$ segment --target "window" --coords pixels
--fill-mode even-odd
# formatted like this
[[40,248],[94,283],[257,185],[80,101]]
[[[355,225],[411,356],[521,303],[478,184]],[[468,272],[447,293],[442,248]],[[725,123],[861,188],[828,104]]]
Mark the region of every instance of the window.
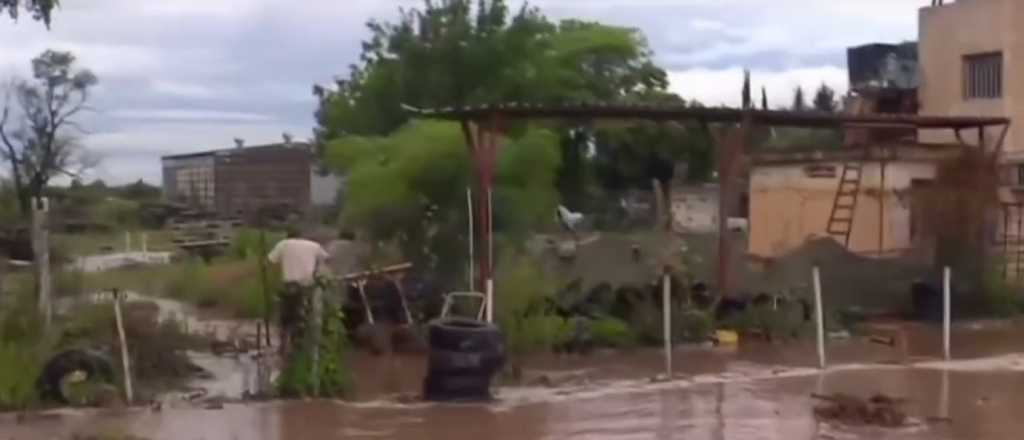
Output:
[[1016,172],[1014,182],[1014,186],[1024,187],[1024,165],[1018,165],[1014,167]]
[[993,99],[1002,97],[1002,75],[1003,57],[1002,52],[964,56],[964,95],[966,99]]

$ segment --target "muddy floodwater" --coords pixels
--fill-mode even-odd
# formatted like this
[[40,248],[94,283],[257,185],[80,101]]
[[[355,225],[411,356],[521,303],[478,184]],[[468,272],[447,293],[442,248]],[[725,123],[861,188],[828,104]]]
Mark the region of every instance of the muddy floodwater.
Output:
[[[526,365],[533,376],[543,371],[571,372],[574,379],[562,383],[498,388],[498,400],[485,404],[430,404],[413,400],[423,374],[424,361],[417,356],[357,357],[354,362],[361,387],[352,402],[308,401],[228,404],[221,409],[138,408],[118,411],[52,411],[17,420],[14,415],[0,415],[0,439],[68,439],[77,434],[132,434],[152,439],[452,439],[712,439],[1020,439],[1024,429],[1024,327],[998,323],[959,325],[953,334],[954,360],[946,363],[935,358],[941,354],[937,328],[920,325],[905,326],[907,344],[891,346],[865,342],[859,338],[829,341],[830,369],[818,371],[813,346],[808,343],[785,344],[747,343],[733,349],[680,348],[673,354],[678,375],[670,382],[654,382],[649,379],[660,372],[664,361],[655,350],[642,350],[625,353],[599,353],[589,357],[552,357],[531,359]],[[842,426],[814,419],[812,394],[838,392],[867,397],[876,392],[907,399],[908,426],[896,429]]]

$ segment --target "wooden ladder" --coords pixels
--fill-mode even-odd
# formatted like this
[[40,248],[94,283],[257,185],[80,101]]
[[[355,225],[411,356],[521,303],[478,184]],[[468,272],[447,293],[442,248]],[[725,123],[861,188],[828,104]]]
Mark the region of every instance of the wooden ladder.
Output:
[[841,242],[848,249],[853,226],[853,222],[862,178],[863,162],[845,162],[843,167],[827,227],[827,233]]

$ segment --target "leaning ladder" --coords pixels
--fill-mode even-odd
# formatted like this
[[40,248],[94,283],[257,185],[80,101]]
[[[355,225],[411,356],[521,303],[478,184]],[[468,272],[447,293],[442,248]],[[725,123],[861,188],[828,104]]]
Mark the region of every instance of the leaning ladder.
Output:
[[862,177],[863,162],[845,162],[843,167],[827,227],[827,233],[842,243],[848,249],[849,245]]

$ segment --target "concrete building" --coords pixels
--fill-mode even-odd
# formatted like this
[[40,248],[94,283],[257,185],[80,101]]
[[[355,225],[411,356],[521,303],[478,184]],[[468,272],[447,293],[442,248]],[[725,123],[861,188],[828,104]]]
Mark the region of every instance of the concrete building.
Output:
[[[919,15],[920,82],[919,91],[921,115],[959,115],[1000,116],[1014,120],[1007,131],[1002,153],[1000,176],[1003,187],[999,194],[1004,210],[998,214],[994,243],[1004,255],[1007,266],[1007,276],[1012,275],[1016,281],[1024,282],[1024,172],[1024,100],[1024,36],[1019,29],[1024,20],[1024,2],[1017,0],[960,0],[953,2],[933,2],[932,6],[921,9]],[[928,141],[956,141],[955,137],[947,133],[922,132],[919,137]],[[984,145],[989,146],[997,142],[1002,134],[1000,129],[984,130]],[[972,144],[982,144],[976,129],[962,133],[963,140]]]
[[[1017,73],[1024,70],[1024,37],[1017,31],[1024,20],[1024,2],[1017,0],[959,0],[922,8],[919,14],[919,56],[920,60],[919,113],[923,115],[944,116],[1003,116],[1019,122],[1024,114],[1024,75]],[[1024,125],[1018,124],[1011,125],[1004,144],[1004,160],[1008,182],[1018,187],[1024,183]],[[921,132],[921,140],[947,142],[956,140],[951,133]],[[998,129],[992,128],[985,133],[986,143],[994,143],[1000,134]],[[966,140],[977,143],[977,131],[962,133]]]
[[[911,197],[915,188],[934,180],[940,161],[957,157],[961,148],[954,146],[917,146],[907,145],[888,149],[885,153],[879,148],[869,149],[867,159],[862,149],[763,153],[753,157],[753,164],[750,176],[750,219],[749,252],[756,256],[770,258],[784,255],[817,238],[830,237],[828,227],[844,165],[853,162],[862,163],[858,198],[852,218],[848,249],[860,255],[886,257],[913,253],[923,241]],[[885,174],[883,187],[882,166],[883,153]]]
[[[163,183],[165,198],[170,201],[194,204],[222,216],[244,215],[262,207],[275,207],[297,212],[305,212],[312,204],[312,189],[314,177],[311,154],[306,144],[295,143],[233,148],[162,157]],[[318,181],[318,192],[321,199],[325,198],[324,182]]]

